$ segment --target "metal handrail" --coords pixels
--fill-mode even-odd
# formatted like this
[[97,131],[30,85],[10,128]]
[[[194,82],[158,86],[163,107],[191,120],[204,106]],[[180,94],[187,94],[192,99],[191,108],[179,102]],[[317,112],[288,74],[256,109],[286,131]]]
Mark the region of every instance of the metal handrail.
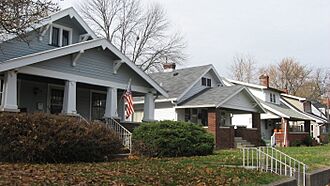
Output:
[[244,147],[246,148],[242,148],[243,154],[243,167],[249,168],[253,168],[259,170],[261,170],[266,172],[270,171],[276,174],[294,177],[297,179],[298,185],[306,186],[306,177],[307,165],[289,156],[282,152],[277,149],[270,147],[258,147],[250,148]]
[[119,137],[122,141],[122,144],[131,151],[132,149],[132,133],[124,127],[118,122],[112,118],[106,118],[106,126],[115,131]]

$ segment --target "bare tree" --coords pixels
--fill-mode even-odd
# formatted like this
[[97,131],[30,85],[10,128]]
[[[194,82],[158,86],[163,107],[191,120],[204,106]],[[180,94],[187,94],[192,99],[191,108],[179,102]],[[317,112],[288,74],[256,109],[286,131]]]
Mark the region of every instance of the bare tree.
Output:
[[158,5],[153,5],[143,11],[139,0],[91,0],[84,3],[80,6],[80,10],[86,21],[96,29],[98,34],[105,37],[117,47],[120,51],[126,55],[136,64],[146,71],[162,70],[162,64],[167,62],[180,63],[184,61],[186,56],[183,51],[186,46],[182,36],[177,33],[173,34],[169,34],[169,24],[163,9]]
[[4,40],[8,38],[8,36],[14,36],[23,41],[28,42],[27,32],[31,31],[41,18],[45,17],[51,12],[59,10],[58,6],[50,0],[0,0],[0,41]]
[[255,77],[256,71],[256,62],[254,58],[254,57],[247,55],[236,55],[235,57],[234,55],[233,63],[230,68],[232,74],[231,75],[232,78],[236,80],[246,82],[251,83],[256,81],[256,75]]
[[328,72],[324,69],[318,68],[312,72],[311,75],[301,87],[297,90],[296,95],[307,98],[310,100],[321,100],[322,96],[326,96],[326,95],[330,90],[329,84],[330,82],[330,72]]
[[270,65],[267,69],[266,67],[266,72],[269,76],[270,78],[270,85],[273,87],[280,89],[285,89],[287,90],[289,94],[296,95],[298,90],[306,83],[312,71],[312,70],[305,65],[301,65],[296,59],[291,57],[286,57],[288,58],[283,58],[279,64],[275,65]]

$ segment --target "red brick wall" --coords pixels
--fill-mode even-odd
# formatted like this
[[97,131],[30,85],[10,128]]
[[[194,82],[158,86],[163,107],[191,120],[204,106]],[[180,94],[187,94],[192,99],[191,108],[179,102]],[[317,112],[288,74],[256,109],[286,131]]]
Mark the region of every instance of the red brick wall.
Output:
[[248,128],[238,127],[236,130],[236,137],[241,137],[245,140],[246,140],[251,143],[257,146],[259,146],[261,145],[260,130],[253,128],[254,129]]
[[219,125],[220,117],[220,113],[218,109],[209,109],[208,112],[208,131],[214,135],[215,137],[215,141],[216,149],[234,148],[234,136],[235,136],[233,127],[227,128],[220,128]]
[[235,132],[233,127],[221,127],[218,132],[217,135],[217,139],[216,144],[217,142],[217,148],[219,149],[223,149],[234,148],[235,146],[234,142]]
[[305,132],[305,133],[298,132],[296,133],[290,132],[288,135],[288,142],[289,144],[287,145],[290,145],[291,142],[296,141],[304,141],[304,140],[309,134]]

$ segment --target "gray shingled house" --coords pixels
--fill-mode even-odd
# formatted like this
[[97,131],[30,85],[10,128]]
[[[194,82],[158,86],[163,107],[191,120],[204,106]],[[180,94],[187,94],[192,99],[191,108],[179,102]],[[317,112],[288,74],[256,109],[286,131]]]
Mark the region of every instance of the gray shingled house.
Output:
[[[155,102],[155,114],[154,118],[157,120],[176,120],[187,121],[203,125],[207,130],[215,135],[216,143],[216,148],[233,148],[237,144],[244,143],[248,145],[259,145],[261,141],[260,134],[260,113],[264,113],[264,110],[257,99],[252,95],[248,89],[242,86],[235,86],[229,87],[225,86],[213,65],[200,66],[175,70],[175,65],[169,64],[164,66],[165,72],[153,73],[149,76],[156,81],[159,85],[167,91],[169,97],[158,96]],[[237,114],[251,114],[253,119],[253,124],[252,128],[242,128],[234,129],[235,124],[232,122],[231,118],[234,113]],[[143,118],[143,100],[135,100],[135,111],[133,121],[140,122]]]

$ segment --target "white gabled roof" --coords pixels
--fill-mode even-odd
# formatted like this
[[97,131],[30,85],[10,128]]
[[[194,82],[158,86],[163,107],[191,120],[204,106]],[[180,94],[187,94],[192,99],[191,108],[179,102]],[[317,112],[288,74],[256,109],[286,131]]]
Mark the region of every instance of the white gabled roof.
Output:
[[[77,12],[73,7],[69,7],[71,8],[68,8],[52,14],[42,19],[36,24],[31,27],[33,28],[29,28],[25,31],[29,32],[35,29],[45,26],[54,22],[55,21],[67,16],[70,16],[70,18],[75,18],[86,31],[90,36],[94,39],[98,38],[96,34],[94,32],[87,24]],[[16,35],[7,35],[6,38],[7,41],[16,37]]]
[[62,47],[57,48],[36,53],[31,54],[24,56],[4,61],[0,63],[0,72],[2,72],[22,67],[34,64],[40,62],[59,57],[79,52],[85,50],[101,46],[104,49],[108,48],[112,52],[118,57],[122,60],[122,62],[126,64],[145,80],[160,93],[167,98],[168,96],[167,92],[162,88],[150,77],[132,62],[114,46],[106,39],[95,39],[88,41],[77,43]]
[[281,96],[282,96],[294,99],[301,101],[305,101],[306,99],[306,98],[295,96],[287,94],[282,93]]

